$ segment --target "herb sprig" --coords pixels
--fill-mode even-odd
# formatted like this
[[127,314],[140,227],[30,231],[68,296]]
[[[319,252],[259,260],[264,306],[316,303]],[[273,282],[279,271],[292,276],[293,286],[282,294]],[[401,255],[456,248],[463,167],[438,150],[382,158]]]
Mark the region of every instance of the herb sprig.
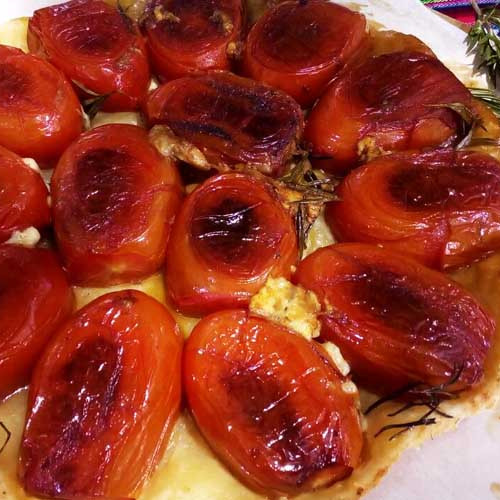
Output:
[[2,453],[6,447],[11,437],[11,433],[4,423],[0,421],[0,428],[3,429],[4,433],[5,433],[6,437],[4,442],[0,448],[0,453]]

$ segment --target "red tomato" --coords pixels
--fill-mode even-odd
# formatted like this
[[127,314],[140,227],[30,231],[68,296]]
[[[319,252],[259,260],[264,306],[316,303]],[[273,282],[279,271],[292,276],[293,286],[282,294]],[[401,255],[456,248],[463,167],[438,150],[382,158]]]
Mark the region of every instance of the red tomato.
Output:
[[36,11],[29,22],[28,43],[30,51],[47,59],[61,70],[88,95],[109,95],[102,108],[109,111],[133,110],[138,108],[147,95],[150,81],[150,73],[144,41],[132,21],[103,0],[71,0],[65,3],[44,8]]
[[396,151],[417,150],[442,145],[452,145],[462,138],[463,121],[456,112],[439,106],[460,103],[472,109],[472,97],[465,87],[437,58],[418,52],[397,52],[369,58],[361,64],[347,70],[331,84],[308,117],[304,139],[310,144],[313,156],[327,157],[317,165],[340,174],[357,165],[365,157],[369,158],[384,151]]
[[164,158],[149,144],[146,131],[136,126],[111,124],[99,127],[85,133],[67,149],[56,167],[52,180],[53,216],[57,242],[72,281],[79,284],[101,286],[138,279],[156,271],[163,263],[170,229],[181,201],[181,187],[176,167],[173,162]]
[[163,305],[140,291],[126,290],[107,294],[95,300],[74,315],[58,332],[42,356],[35,370],[30,387],[27,418],[21,448],[19,476],[27,492],[36,496],[69,498],[112,497],[130,497],[140,488],[153,472],[164,451],[179,411],[181,395],[181,363],[182,341],[176,324]]
[[304,107],[309,107],[322,93],[328,83],[342,67],[359,49],[366,37],[366,23],[365,16],[325,0],[310,0],[305,2],[287,1],[279,4],[262,16],[250,31],[244,53],[243,66],[245,74],[255,79],[285,91]]
[[41,353],[54,331],[71,312],[73,301],[72,293],[62,269],[54,253],[44,249],[33,249],[10,245],[0,245],[0,400],[28,383],[33,368]]
[[241,0],[153,0],[148,7],[149,11],[144,23],[152,62],[157,74],[165,81],[212,69],[230,70],[231,64],[231,52],[235,53],[238,49],[244,26],[244,9]]
[[329,204],[326,211],[327,222],[338,240],[374,243],[389,249],[400,250],[427,265],[441,269],[469,264],[490,252],[500,248],[500,165],[493,157],[478,153],[443,150],[420,154],[404,154],[384,156],[350,173],[338,189],[339,201]]
[[281,92],[247,79],[225,72],[214,72],[204,75],[178,79],[161,86],[148,99],[146,111],[150,125],[164,125],[177,136],[198,148],[213,167],[228,168],[240,164],[246,164],[274,177],[280,176],[287,162],[296,151],[303,127],[303,118],[301,110],[295,101]]
[[466,291],[448,277],[398,253],[363,244],[337,244],[317,250],[299,264],[295,280],[302,286],[315,292],[323,306],[322,323],[322,336],[336,344],[349,363],[360,384],[378,393],[390,392],[413,382],[434,386],[448,383],[459,372],[459,378],[450,390],[467,389],[482,380],[485,359],[495,331],[495,322]]
[[327,358],[320,345],[309,341],[266,319],[253,316],[242,310],[228,310],[206,317],[196,326],[187,343],[184,355],[183,378],[189,406],[202,433],[221,460],[241,479],[252,487],[272,495],[293,494],[326,486],[348,476],[359,463],[363,440],[354,394],[343,391],[343,383],[347,381]]
[[31,226],[41,229],[50,223],[50,211],[48,201],[49,193],[40,175],[23,162],[22,158],[0,146],[0,243],[8,240],[14,231],[26,229]]
[[55,160],[83,129],[83,122],[80,103],[69,82],[55,67],[38,58],[24,53],[16,48],[0,45],[0,145],[22,156],[34,158],[38,161],[45,163]]
[[265,182],[244,174],[233,173],[220,175],[207,180],[186,199],[175,222],[167,249],[166,268],[166,285],[173,303],[181,312],[191,315],[202,315],[216,310],[247,305],[252,295],[257,292],[269,276],[290,276],[292,265],[296,263],[298,257],[297,242],[292,218],[276,197],[270,185]]

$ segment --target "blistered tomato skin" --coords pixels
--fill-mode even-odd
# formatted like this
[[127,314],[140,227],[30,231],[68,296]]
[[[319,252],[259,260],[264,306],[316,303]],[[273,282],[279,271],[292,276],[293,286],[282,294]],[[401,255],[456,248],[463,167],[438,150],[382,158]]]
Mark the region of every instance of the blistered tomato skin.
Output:
[[174,224],[167,251],[166,264],[166,287],[174,305],[184,314],[200,316],[219,309],[247,306],[251,296],[257,292],[269,276],[275,277],[279,276],[290,277],[292,267],[298,260],[297,240],[292,219],[266,183],[248,175],[232,173],[216,176],[207,180],[186,199]]
[[59,325],[71,312],[73,304],[73,296],[62,268],[54,252],[44,249],[35,249],[9,245],[0,245],[0,401],[29,382],[32,370],[42,351]]
[[136,26],[116,8],[101,0],[71,0],[65,3],[36,10],[29,23],[28,42],[30,52],[45,58],[61,70],[82,90],[87,98],[93,95],[109,95],[102,105],[106,111],[118,111],[135,110],[141,105],[147,94],[150,81],[150,72],[145,43]]
[[54,224],[57,243],[72,283],[91,286],[103,286],[136,280],[155,272],[163,263],[170,230],[181,201],[181,186],[175,163],[163,157],[149,144],[146,131],[136,126],[112,124],[98,127],[81,135],[79,139],[68,148],[60,160],[52,176],[51,188]]
[[214,69],[229,70],[232,65],[232,57],[236,55],[241,40],[245,22],[244,7],[241,0],[155,0],[148,5],[148,13],[144,22],[144,29],[147,39],[150,54],[155,71],[162,80],[170,80]]
[[70,83],[61,72],[45,61],[23,52],[16,48],[0,45],[0,145],[24,157],[34,158],[44,166],[49,166],[79,134],[83,128],[83,120],[79,101]]
[[239,77],[228,72],[214,71],[204,75],[178,79],[163,85],[149,96],[146,107],[146,114],[150,125],[164,125],[176,136],[191,143],[202,152],[210,165],[219,169],[227,169],[236,165],[245,164],[273,177],[281,176],[287,162],[296,151],[303,127],[303,117],[301,109],[295,101],[283,93],[249,79]]
[[339,201],[333,202],[326,208],[326,219],[337,240],[373,243],[388,249],[398,250],[429,266],[442,269],[467,265],[500,247],[500,164],[490,156],[478,153],[445,150],[421,154],[404,154],[385,156],[351,172],[344,180],[338,189]]
[[80,498],[100,497],[119,498],[131,497],[138,491],[154,470],[164,451],[179,411],[181,394],[181,363],[182,341],[178,327],[164,306],[142,292],[126,290],[107,294],[95,300],[79,311],[59,330],[38,362],[30,387],[27,418],[21,446],[19,476],[27,493],[45,497]]
[[250,31],[247,41],[243,61],[244,73],[250,77],[282,90],[291,96],[304,107],[309,107],[321,94],[328,83],[361,47],[366,37],[366,21],[363,15],[325,0],[311,0],[307,2],[289,1],[281,3],[263,15]]
[[363,439],[356,407],[357,393],[345,393],[341,385],[347,381],[327,358],[319,345],[308,341],[279,325],[241,310],[227,310],[206,317],[197,325],[187,342],[184,353],[183,380],[189,407],[202,433],[214,451],[230,470],[251,487],[267,495],[278,496],[312,490],[329,485],[348,476],[359,463]]
[[321,158],[317,165],[330,171],[342,174],[366,160],[385,152],[417,150],[443,145],[452,145],[462,139],[463,121],[456,112],[442,106],[448,104],[461,104],[472,110],[472,98],[465,86],[436,58],[421,52],[395,52],[370,58],[346,71],[329,86],[308,117],[304,137],[314,156]]
[[365,244],[337,244],[317,250],[299,264],[294,280],[302,286],[315,292],[323,306],[322,325],[322,336],[336,344],[349,363],[359,384],[381,395],[401,388],[409,383],[421,383],[432,386],[449,383],[458,373],[458,379],[448,390],[462,390],[473,386],[482,380],[485,359],[495,330],[495,322],[471,295],[448,277],[398,253]]

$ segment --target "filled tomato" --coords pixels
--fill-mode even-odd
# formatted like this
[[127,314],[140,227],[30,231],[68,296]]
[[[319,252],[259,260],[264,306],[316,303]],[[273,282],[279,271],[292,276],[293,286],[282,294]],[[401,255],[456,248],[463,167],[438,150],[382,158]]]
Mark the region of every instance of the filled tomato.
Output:
[[52,65],[36,57],[24,53],[16,48],[0,45],[0,145],[24,157],[36,158],[43,166],[55,160],[83,129],[83,120],[80,103],[69,81]]
[[102,107],[108,111],[133,110],[138,108],[147,95],[150,81],[150,73],[145,43],[132,21],[120,13],[117,8],[102,0],[71,0],[65,3],[36,10],[29,22],[28,45],[31,52],[47,59],[66,74],[83,92],[88,97],[98,95],[107,95]]
[[500,163],[490,156],[478,153],[444,150],[421,154],[400,154],[385,156],[351,172],[344,180],[338,189],[339,201],[331,202],[326,210],[326,219],[336,238],[341,241],[354,241],[372,243],[408,254],[427,265],[441,269],[466,265],[500,248]]
[[42,351],[56,329],[71,312],[73,304],[73,296],[61,266],[54,252],[44,249],[34,249],[11,245],[0,245],[0,401],[29,382],[32,370]]
[[[206,168],[212,167],[226,169],[242,163],[273,176],[279,176],[283,171],[287,162],[296,151],[303,127],[303,118],[301,110],[297,103],[283,93],[249,79],[239,77],[230,73],[213,71],[208,74],[178,79],[165,84],[159,88],[149,97],[146,108],[149,125],[163,125],[170,134],[194,146],[203,159],[202,166]],[[168,137],[167,150],[171,149],[172,138]],[[189,162],[189,158],[182,159]]]
[[153,65],[157,74],[165,81],[212,69],[229,70],[231,66],[231,59],[237,55],[244,26],[244,8],[241,0],[154,0],[148,4],[144,26]]
[[304,107],[309,107],[321,94],[330,80],[335,76],[342,67],[360,48],[366,37],[366,21],[363,15],[325,0],[311,0],[303,2],[293,0],[281,3],[263,15],[250,31],[245,49],[243,61],[244,72],[249,76],[286,92]]
[[322,323],[322,336],[336,344],[349,363],[360,384],[380,394],[399,389],[410,383],[420,383],[431,386],[449,383],[456,378],[449,390],[462,390],[475,385],[482,380],[485,359],[495,331],[495,323],[472,296],[448,277],[398,253],[365,244],[339,244],[319,249],[300,263],[294,279],[302,286],[315,292],[323,306]]
[[166,286],[174,304],[183,314],[202,315],[216,310],[247,305],[252,295],[256,293],[269,276],[291,276],[291,267],[298,259],[297,239],[292,218],[276,197],[270,185],[266,182],[244,174],[230,173],[210,178],[194,191],[185,201],[175,222],[168,245],[166,261]]
[[0,243],[8,240],[14,231],[21,231],[29,227],[42,228],[50,224],[50,211],[48,199],[49,195],[47,188],[40,175],[24,162],[22,158],[0,146]]
[[71,280],[78,284],[102,286],[139,279],[156,271],[163,263],[170,229],[181,201],[181,187],[176,165],[170,160],[163,158],[148,141],[147,133],[141,128],[130,125],[111,124],[98,127],[85,133],[66,150],[55,169],[51,185],[54,224],[57,243]]
[[202,433],[214,451],[232,472],[252,487],[268,495],[294,494],[327,486],[348,476],[359,463],[363,440],[357,408],[357,392],[346,391],[348,381],[327,357],[321,346],[293,333],[281,326],[242,310],[226,310],[206,317],[196,326],[187,343],[184,354],[183,379],[189,407]]
[[464,85],[436,58],[421,52],[395,52],[370,58],[346,71],[330,85],[309,115],[304,135],[313,155],[321,159],[317,165],[336,173],[343,173],[362,162],[386,152],[416,150],[443,145],[454,145],[464,137],[464,122],[460,114],[445,105],[452,105],[472,109],[472,97]]
[[74,315],[57,333],[41,357],[34,372],[30,387],[27,418],[21,448],[19,475],[26,491],[36,496],[70,498],[128,498],[138,491],[154,470],[164,451],[179,410],[181,395],[181,362],[182,342],[177,325],[163,305],[140,291],[127,290],[107,294],[95,300]]

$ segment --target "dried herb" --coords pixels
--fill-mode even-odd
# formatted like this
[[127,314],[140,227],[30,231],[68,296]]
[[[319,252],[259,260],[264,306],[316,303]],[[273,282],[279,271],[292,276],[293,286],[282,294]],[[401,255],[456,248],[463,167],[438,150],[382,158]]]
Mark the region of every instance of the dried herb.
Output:
[[495,91],[488,89],[476,88],[472,87],[468,89],[476,99],[480,100],[486,104],[493,112],[500,119],[500,98]]
[[82,106],[85,112],[91,121],[101,109],[103,105],[106,100],[112,93],[108,93],[106,94],[97,96],[83,101]]
[[10,440],[11,436],[11,433],[4,423],[0,421],[0,427],[4,432],[6,434],[6,438],[4,442],[0,448],[0,454],[2,453]]

